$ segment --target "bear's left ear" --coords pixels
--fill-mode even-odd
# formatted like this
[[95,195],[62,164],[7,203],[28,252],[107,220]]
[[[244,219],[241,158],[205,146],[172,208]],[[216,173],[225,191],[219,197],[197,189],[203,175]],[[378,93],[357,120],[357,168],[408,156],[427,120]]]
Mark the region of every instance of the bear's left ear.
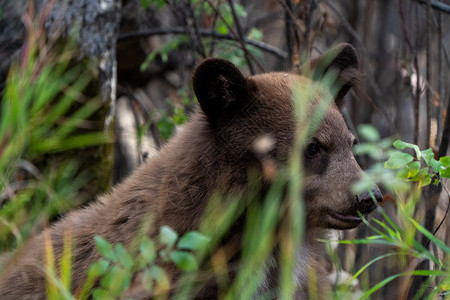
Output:
[[[343,99],[350,89],[358,86],[362,76],[359,70],[359,64],[357,52],[353,46],[349,44],[343,43],[332,48],[326,52],[320,57],[311,61],[308,67],[313,71],[313,80],[320,80],[328,71],[333,70],[338,73],[337,84],[339,88],[335,100],[338,107],[341,108],[344,102]],[[305,68],[303,65],[302,70]]]
[[193,77],[193,88],[202,109],[211,121],[215,120],[222,114],[239,107],[248,97],[248,85],[245,77],[235,65],[228,61],[216,58],[210,58],[205,60],[195,69]]

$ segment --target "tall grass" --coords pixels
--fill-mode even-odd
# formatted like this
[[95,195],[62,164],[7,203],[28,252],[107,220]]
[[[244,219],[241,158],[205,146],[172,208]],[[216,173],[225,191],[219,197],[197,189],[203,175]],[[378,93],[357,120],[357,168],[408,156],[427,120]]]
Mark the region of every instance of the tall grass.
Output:
[[42,229],[50,219],[80,204],[78,200],[80,191],[87,183],[90,178],[89,174],[79,168],[80,162],[75,154],[88,147],[105,143],[110,139],[100,131],[82,129],[89,118],[103,105],[99,97],[89,98],[82,94],[94,80],[95,70],[86,62],[78,61],[73,40],[64,44],[45,38],[43,23],[35,18],[31,9],[23,19],[27,21],[27,35],[21,53],[21,59],[11,65],[0,105],[0,189],[1,193],[0,228],[0,250],[10,250],[16,248],[32,233]]

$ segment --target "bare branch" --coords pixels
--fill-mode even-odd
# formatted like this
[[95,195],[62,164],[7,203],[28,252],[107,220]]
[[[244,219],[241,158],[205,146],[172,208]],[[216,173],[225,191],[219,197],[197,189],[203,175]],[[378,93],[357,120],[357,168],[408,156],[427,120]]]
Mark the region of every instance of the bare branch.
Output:
[[201,36],[199,32],[198,31],[199,27],[197,19],[194,15],[194,14],[190,1],[186,1],[186,5],[189,11],[189,17],[191,20],[192,25],[194,34],[195,34],[195,38],[197,45],[196,45],[199,51],[200,55],[204,58],[206,58],[206,52],[204,48],[201,40]]
[[244,37],[240,23],[234,7],[233,0],[228,0],[229,6],[230,6],[234,21],[238,34],[239,38],[239,42],[245,55],[245,58],[250,70],[251,74],[254,75],[255,71],[252,63],[249,56],[249,52],[246,46],[244,41]]
[[[437,1],[432,0],[430,3],[432,8],[448,14],[450,14],[450,5],[443,3],[439,1]],[[418,0],[419,3],[424,5],[428,5],[427,1],[423,0]]]
[[[181,27],[168,27],[166,28],[160,28],[144,31],[126,33],[119,36],[118,42],[128,41],[127,40],[146,37],[154,35],[181,34],[188,34],[185,28]],[[253,46],[257,48],[280,58],[284,59],[288,58],[288,54],[284,51],[276,47],[266,43],[259,41],[244,38],[243,41],[247,44]],[[206,37],[213,37],[220,40],[229,40],[238,41],[239,39],[231,35],[227,34],[221,34],[211,30],[207,29],[199,28],[198,32],[201,36]]]
[[[431,4],[430,0],[428,0],[426,15],[426,79],[428,83],[431,83],[431,41],[432,37],[431,26]],[[431,135],[431,119],[434,114],[434,110],[431,97],[431,93],[430,89],[426,89],[426,101],[427,105],[426,120],[426,137],[427,139],[425,144],[427,149],[430,145]],[[434,223],[434,217],[433,220]]]
[[[388,122],[390,127],[395,127],[392,121],[389,113],[383,100],[384,98],[382,93],[371,72],[367,72],[366,76],[368,83],[372,88],[376,96],[374,100],[375,106]],[[333,4],[327,0],[322,1],[338,16],[341,21],[343,26],[348,32],[355,40],[357,44],[357,47],[365,57],[370,57],[367,50],[359,36],[345,18]],[[369,64],[367,67],[371,70]]]

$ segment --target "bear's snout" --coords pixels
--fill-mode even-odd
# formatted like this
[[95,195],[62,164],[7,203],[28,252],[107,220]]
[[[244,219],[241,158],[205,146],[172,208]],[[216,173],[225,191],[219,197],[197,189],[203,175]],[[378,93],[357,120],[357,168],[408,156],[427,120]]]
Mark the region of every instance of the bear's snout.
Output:
[[[364,214],[369,213],[376,209],[376,205],[373,200],[370,192],[366,192],[356,196],[356,206],[359,211]],[[378,187],[376,187],[378,186],[372,187],[372,193],[375,198],[376,202],[381,202],[383,198],[382,194]]]

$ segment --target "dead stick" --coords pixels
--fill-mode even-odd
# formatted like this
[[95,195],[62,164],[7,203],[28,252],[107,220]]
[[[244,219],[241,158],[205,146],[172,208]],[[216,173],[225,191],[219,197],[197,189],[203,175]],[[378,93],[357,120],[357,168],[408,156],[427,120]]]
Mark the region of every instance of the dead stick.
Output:
[[[156,35],[179,34],[188,34],[185,28],[181,27],[170,27],[166,28],[161,28],[144,31],[126,33],[119,36],[118,42],[123,42],[132,39],[141,38]],[[284,51],[276,47],[266,43],[259,41],[244,38],[243,41],[247,44],[253,46],[266,52],[274,55],[280,58],[284,59],[288,58],[288,54]],[[198,31],[201,36],[208,37],[213,37],[220,40],[227,40],[238,41],[238,38],[228,34],[221,34],[211,30],[207,29],[199,28]]]
[[249,52],[244,41],[244,37],[240,23],[240,22],[236,13],[234,5],[232,0],[228,0],[229,6],[230,6],[234,21],[237,31],[239,39],[239,42],[244,53],[245,58],[250,70],[251,74],[254,75],[255,71],[252,62],[251,63]]

